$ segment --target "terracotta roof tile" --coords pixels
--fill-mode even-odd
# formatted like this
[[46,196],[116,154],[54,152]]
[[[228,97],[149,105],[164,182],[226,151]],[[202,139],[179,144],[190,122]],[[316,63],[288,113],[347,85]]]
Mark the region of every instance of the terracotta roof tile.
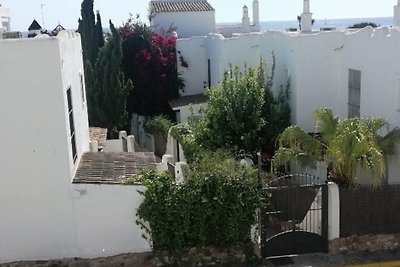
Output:
[[107,136],[107,129],[105,128],[93,127],[89,127],[89,136],[91,141],[96,141],[98,142],[98,146],[100,150],[105,147]]
[[206,1],[187,1],[183,2],[161,1],[151,1],[150,3],[150,7],[151,13],[177,12],[201,12],[212,11],[216,10],[211,6],[211,4]]
[[138,174],[143,169],[147,168],[156,169],[156,160],[153,152],[145,152],[129,153],[125,152],[117,153],[95,152],[87,152],[82,155],[79,165],[72,183],[85,183],[108,184],[119,184],[123,183],[125,179]]

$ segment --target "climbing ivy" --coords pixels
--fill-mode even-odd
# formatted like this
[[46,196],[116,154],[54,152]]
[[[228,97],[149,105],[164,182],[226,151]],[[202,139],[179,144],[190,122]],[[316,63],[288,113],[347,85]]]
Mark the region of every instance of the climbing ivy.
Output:
[[257,208],[265,204],[266,198],[262,193],[256,170],[239,166],[237,162],[224,152],[216,152],[209,154],[191,165],[186,183],[182,185],[175,184],[171,176],[167,173],[160,174],[152,170],[143,171],[139,178],[147,189],[143,194],[146,198],[137,211],[138,223],[145,232],[145,236],[151,243],[156,253],[167,252],[173,262],[179,262],[182,256],[189,248],[208,246],[221,247],[240,246],[251,255],[248,248],[252,247],[250,232],[251,226],[257,223],[256,214]]

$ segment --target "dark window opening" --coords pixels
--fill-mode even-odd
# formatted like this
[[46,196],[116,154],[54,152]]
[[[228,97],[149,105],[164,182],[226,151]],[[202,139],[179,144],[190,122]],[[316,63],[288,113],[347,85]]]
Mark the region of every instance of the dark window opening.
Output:
[[360,113],[361,83],[361,71],[349,69],[349,81],[348,90],[349,88],[348,95],[348,118],[360,117]]
[[69,119],[70,133],[70,139],[72,150],[72,154],[73,162],[75,163],[77,159],[77,151],[76,147],[75,130],[74,123],[73,108],[71,92],[71,88],[68,88],[67,91],[68,112]]
[[208,88],[211,88],[211,62],[209,58],[208,61]]

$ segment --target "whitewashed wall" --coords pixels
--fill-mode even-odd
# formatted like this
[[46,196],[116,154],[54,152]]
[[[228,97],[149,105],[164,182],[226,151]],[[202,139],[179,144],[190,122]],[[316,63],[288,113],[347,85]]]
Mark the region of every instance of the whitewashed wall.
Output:
[[[65,111],[64,115],[65,127],[67,130],[67,136],[69,136],[69,118],[67,113],[68,109],[67,96],[66,90],[71,87],[72,100],[74,116],[75,135],[78,158],[75,165],[72,160],[72,148],[69,144],[68,149],[70,156],[70,167],[71,173],[74,173],[81,154],[89,150],[89,135],[88,131],[89,127],[88,118],[86,94],[84,79],[84,75],[81,43],[79,35],[71,31],[63,31],[58,34],[57,38],[59,40],[59,65],[61,68],[61,73],[60,73],[63,91],[64,103]],[[59,68],[55,67],[55,69],[59,71]]]
[[155,15],[151,22],[151,26],[153,27],[155,32],[160,34],[164,33],[170,29],[170,26],[177,27],[176,31],[179,38],[185,38],[193,36],[204,36],[210,33],[215,32],[216,27],[215,16],[215,11],[207,11],[205,12],[181,12],[159,13]]
[[207,37],[193,37],[189,39],[179,39],[176,46],[176,50],[179,51],[180,55],[187,62],[188,66],[187,68],[182,66],[180,61],[178,57],[178,73],[182,74],[182,77],[191,77],[187,81],[185,78],[185,90],[181,94],[182,96],[200,94],[204,92],[206,86],[208,86],[208,58],[206,49],[206,45]]
[[189,118],[192,116],[192,112],[194,115],[199,114],[200,110],[206,108],[208,104],[204,103],[202,104],[193,104],[185,106],[174,108],[175,111],[179,111],[180,117],[179,116],[180,120],[179,123],[188,123]]
[[[1,7],[0,5],[0,22],[1,22],[0,26],[0,30],[7,32],[11,31],[11,19],[10,12],[9,8]],[[4,23],[5,25],[2,24]]]
[[73,215],[75,226],[75,250],[69,255],[92,258],[102,256],[109,256],[123,253],[151,251],[148,241],[142,238],[143,231],[136,224],[136,210],[145,198],[137,192],[146,190],[141,186],[107,185],[81,185],[77,184],[72,186]]
[[0,133],[0,180],[0,263],[9,261],[29,259],[33,260],[69,257],[92,257],[151,249],[140,236],[141,232],[135,223],[135,209],[141,204],[141,198],[136,191],[137,187],[73,185],[71,181],[77,165],[72,162],[66,93],[67,88],[71,85],[77,139],[78,161],[81,153],[89,150],[89,143],[86,105],[82,99],[79,73],[83,72],[80,39],[76,33],[62,33],[60,37],[40,37],[33,39],[0,40],[0,79],[1,83],[0,98],[0,119],[2,126]]

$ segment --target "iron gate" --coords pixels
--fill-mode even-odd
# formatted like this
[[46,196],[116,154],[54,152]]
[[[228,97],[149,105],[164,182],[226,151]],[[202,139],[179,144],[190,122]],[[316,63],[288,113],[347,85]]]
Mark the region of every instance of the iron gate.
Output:
[[327,184],[320,182],[318,178],[311,175],[303,174],[297,174],[293,175],[287,175],[279,178],[263,189],[270,194],[270,206],[261,211],[260,217],[261,223],[261,252],[263,257],[290,255],[323,252],[328,252],[328,218],[327,207],[328,209]]

